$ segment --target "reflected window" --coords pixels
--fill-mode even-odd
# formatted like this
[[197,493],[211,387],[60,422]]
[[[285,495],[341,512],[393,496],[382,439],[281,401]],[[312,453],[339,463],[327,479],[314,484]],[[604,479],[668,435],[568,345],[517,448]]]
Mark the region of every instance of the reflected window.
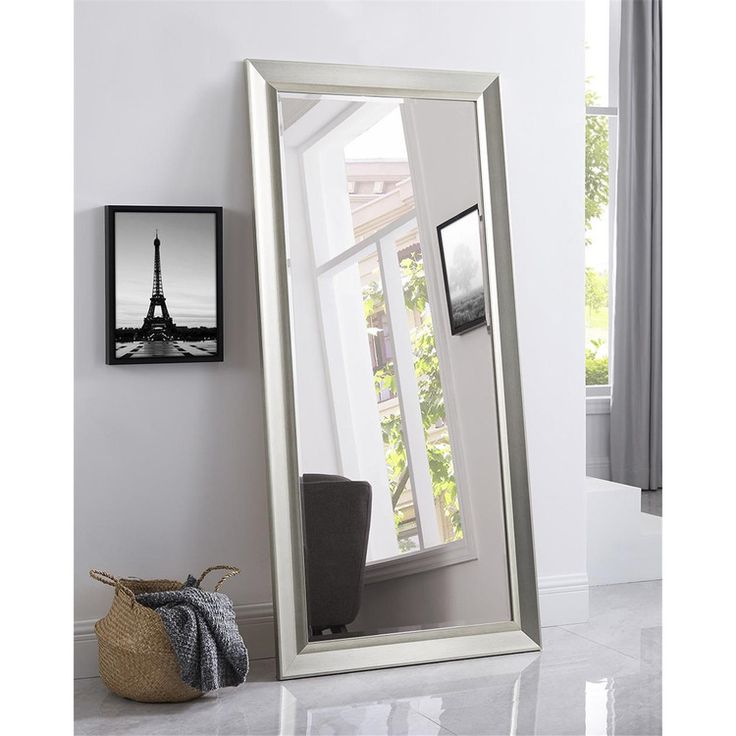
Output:
[[[400,100],[391,105],[348,108],[357,124],[351,129],[351,115],[345,114],[342,124],[354,134],[331,139],[327,134],[313,183],[308,159],[305,166],[305,189],[312,197],[312,244],[323,328],[325,358],[331,369],[336,434],[344,474],[370,480],[374,494],[368,562],[375,562],[463,540],[463,526],[450,429],[445,412],[444,394],[423,249],[416,217],[410,167],[405,143]],[[320,213],[329,211],[333,229],[322,228]],[[335,196],[338,182],[342,182],[341,203]]]
[[606,679],[594,681],[586,681],[585,686],[585,734],[615,734],[615,704],[613,683]]
[[[374,369],[375,386],[388,473],[390,494],[400,552],[413,551],[462,539],[462,524],[450,442],[444,407],[444,398],[418,228],[415,220],[394,240],[389,256],[393,263],[378,263],[387,250],[380,248],[363,264],[361,284]],[[393,233],[385,233],[387,226],[414,211],[414,199],[400,109],[399,106],[345,147],[347,184],[356,243],[382,230],[389,241]],[[406,343],[400,351],[410,356],[413,381],[401,391],[385,292],[380,273],[387,268],[401,277],[394,284],[402,290],[394,295],[394,301],[404,306],[393,320],[404,322],[400,335]],[[411,464],[406,438],[409,429],[401,411],[401,405],[407,402],[418,404],[422,435],[412,443],[422,455]],[[419,507],[431,507],[434,517],[418,519]],[[419,504],[416,498],[418,493],[431,494],[431,504]]]

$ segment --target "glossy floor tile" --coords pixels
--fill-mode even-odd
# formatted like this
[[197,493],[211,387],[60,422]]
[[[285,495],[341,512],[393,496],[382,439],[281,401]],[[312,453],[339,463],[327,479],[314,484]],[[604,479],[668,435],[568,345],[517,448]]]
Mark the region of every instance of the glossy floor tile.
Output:
[[226,734],[373,736],[388,734],[440,735],[457,734],[526,736],[582,735],[653,736],[661,733],[661,585],[659,581],[591,588],[591,617],[586,624],[543,629],[543,652],[278,682],[273,660],[254,661],[247,685],[221,691],[189,703],[170,705],[139,704],[116,697],[97,678],[75,681],[75,733],[101,736],[111,734],[188,734],[204,736]]

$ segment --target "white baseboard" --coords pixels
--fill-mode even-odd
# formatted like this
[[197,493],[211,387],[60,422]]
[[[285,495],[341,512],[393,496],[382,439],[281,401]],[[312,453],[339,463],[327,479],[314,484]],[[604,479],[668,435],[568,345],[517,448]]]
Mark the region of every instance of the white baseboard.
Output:
[[588,621],[589,611],[589,587],[587,574],[582,573],[553,576],[540,577],[538,586],[539,592],[540,621],[542,627],[556,626],[560,625],[584,622]]
[[98,676],[98,654],[96,637],[94,631],[94,626],[95,620],[81,620],[74,623],[74,675],[75,679],[90,677]]
[[[576,623],[588,620],[588,583],[586,575],[562,575],[540,578],[539,585],[540,616],[542,627]],[[275,640],[273,607],[270,602],[235,606],[236,619],[252,660],[275,657]],[[74,678],[98,677],[97,643],[94,631],[95,619],[76,621],[74,625]]]
[[[274,617],[272,603],[264,603],[240,605],[235,606],[236,619],[242,636],[247,646],[250,659],[274,658],[275,653]],[[98,676],[98,654],[96,636],[94,632],[95,619],[76,621],[74,625],[74,679]]]

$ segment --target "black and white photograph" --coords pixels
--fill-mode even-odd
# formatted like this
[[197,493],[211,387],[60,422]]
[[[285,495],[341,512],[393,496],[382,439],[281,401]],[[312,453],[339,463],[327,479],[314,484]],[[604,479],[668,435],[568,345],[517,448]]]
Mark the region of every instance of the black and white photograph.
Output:
[[105,208],[106,230],[107,304],[107,364],[221,361],[223,357],[222,342],[222,207],[139,207],[110,205]]
[[481,237],[479,208],[475,205],[437,226],[445,289],[452,335],[458,335],[486,323],[483,272],[482,245]]

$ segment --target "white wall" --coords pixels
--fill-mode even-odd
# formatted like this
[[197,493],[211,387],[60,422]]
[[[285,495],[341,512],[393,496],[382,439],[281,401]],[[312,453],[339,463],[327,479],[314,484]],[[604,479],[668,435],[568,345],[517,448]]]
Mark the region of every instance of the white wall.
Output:
[[[110,592],[85,576],[93,565],[130,575],[179,575],[221,560],[241,565],[244,573],[228,587],[238,605],[270,601],[266,498],[245,95],[241,60],[246,57],[496,71],[501,73],[524,391],[537,550],[544,624],[586,616],[583,369],[583,7],[581,2],[524,2],[474,3],[209,3],[78,3],[76,7],[76,266],[75,336],[76,414],[75,595],[79,636],[89,636],[87,622],[105,614]],[[102,206],[106,204],[217,204],[225,206],[225,363],[200,365],[105,366],[104,361],[104,284]]]

